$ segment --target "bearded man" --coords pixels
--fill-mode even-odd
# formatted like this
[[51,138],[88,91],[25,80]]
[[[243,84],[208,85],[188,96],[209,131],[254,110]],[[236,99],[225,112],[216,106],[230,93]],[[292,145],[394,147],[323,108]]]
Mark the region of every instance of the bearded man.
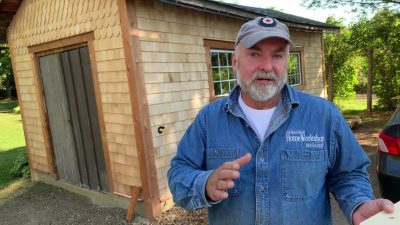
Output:
[[209,104],[200,111],[179,143],[177,154],[172,160],[168,176],[169,186],[175,202],[185,208],[193,210],[208,207],[209,225],[327,225],[332,223],[329,193],[333,194],[350,223],[358,225],[362,221],[382,210],[389,212],[393,211],[393,203],[384,199],[373,200],[372,189],[366,168],[371,163],[356,140],[351,130],[337,108],[325,99],[298,91],[286,84],[288,67],[289,49],[292,43],[287,26],[275,19],[259,17],[244,24],[237,35],[232,63],[238,84],[231,92],[229,96]]

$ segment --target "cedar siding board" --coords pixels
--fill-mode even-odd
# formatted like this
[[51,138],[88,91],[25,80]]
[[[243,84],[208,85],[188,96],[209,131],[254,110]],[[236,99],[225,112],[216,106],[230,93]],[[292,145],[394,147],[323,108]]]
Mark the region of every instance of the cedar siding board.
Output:
[[[213,49],[233,49],[236,34],[243,22],[260,15],[272,15],[288,24],[294,45],[291,50],[301,52],[303,82],[297,88],[325,98],[322,41],[322,31],[337,28],[334,26],[274,11],[205,0],[184,0],[179,1],[159,0],[70,0],[66,1],[44,0],[27,0],[22,2],[8,27],[7,34],[21,109],[21,113],[33,179],[38,179],[37,171],[48,173],[58,180],[69,175],[73,183],[79,184],[79,179],[83,180],[84,186],[98,186],[105,182],[103,190],[124,196],[130,196],[132,187],[140,187],[146,216],[155,217],[170,206],[171,199],[166,176],[171,158],[175,155],[178,142],[200,109],[214,99],[209,51]],[[83,82],[63,81],[58,88],[55,81],[60,78],[53,72],[56,62],[41,65],[40,58],[52,55],[61,55],[62,62],[60,66],[65,70],[68,60],[79,64],[76,57],[68,58],[67,52],[77,54],[77,49],[84,49],[85,63],[91,67],[80,71],[72,71]],[[74,145],[94,153],[88,155],[88,165],[98,165],[101,172],[97,181],[90,181],[91,174],[84,167],[82,152],[75,155],[67,155],[75,168],[64,174],[60,170],[63,165],[56,162],[57,151],[54,145],[69,146]],[[52,118],[61,119],[51,113],[52,104],[60,109],[69,111],[71,118],[63,118],[82,125],[82,129],[70,128],[76,143],[66,144],[65,140],[53,136],[52,131],[66,122],[54,122]],[[62,101],[57,101],[56,95],[47,97],[45,93],[48,88],[59,89],[66,88],[67,97]],[[86,90],[81,96],[91,96],[87,102],[74,95]],[[80,115],[77,108],[87,108],[85,115]],[[83,125],[83,121],[89,121],[94,127]],[[86,82],[93,82],[91,87],[82,86]],[[86,133],[82,130],[95,130],[95,134]],[[160,127],[165,127],[164,132],[158,133]],[[72,93],[73,88],[80,90]],[[79,132],[82,138],[76,138]],[[69,105],[77,104],[75,108]]]

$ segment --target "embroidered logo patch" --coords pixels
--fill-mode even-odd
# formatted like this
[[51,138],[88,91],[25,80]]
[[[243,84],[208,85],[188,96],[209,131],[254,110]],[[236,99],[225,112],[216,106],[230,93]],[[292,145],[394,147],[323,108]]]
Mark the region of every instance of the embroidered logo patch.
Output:
[[304,130],[289,130],[285,132],[286,140],[288,142],[302,142],[304,143],[306,147],[313,148],[323,148],[324,142],[324,136],[318,136],[317,134],[313,135],[309,134],[306,134]]
[[261,18],[258,22],[259,25],[265,27],[274,27],[276,26],[276,22],[273,18],[265,17],[266,18]]

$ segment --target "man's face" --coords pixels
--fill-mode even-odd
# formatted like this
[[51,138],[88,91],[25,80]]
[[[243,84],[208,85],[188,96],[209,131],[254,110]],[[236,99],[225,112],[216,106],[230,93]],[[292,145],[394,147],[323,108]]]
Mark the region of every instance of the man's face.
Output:
[[259,102],[266,102],[279,93],[282,89],[287,79],[288,51],[288,45],[285,40],[278,38],[268,38],[259,42],[251,48],[247,48],[240,44],[239,49],[239,57],[234,54],[232,64],[238,80],[238,83],[241,87],[242,91],[242,95],[248,95],[253,100]]

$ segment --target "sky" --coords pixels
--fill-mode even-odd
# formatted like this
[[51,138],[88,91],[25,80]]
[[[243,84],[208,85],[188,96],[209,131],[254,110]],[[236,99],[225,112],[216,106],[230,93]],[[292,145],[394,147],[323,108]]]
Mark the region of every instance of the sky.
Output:
[[352,22],[356,22],[357,20],[356,14],[351,12],[350,8],[348,7],[345,8],[343,7],[335,9],[322,9],[312,10],[305,7],[301,6],[302,0],[237,0],[239,1],[231,0],[225,0],[225,2],[235,3],[236,2],[241,5],[245,5],[254,7],[265,8],[269,8],[274,7],[274,9],[290,14],[303,17],[314,20],[322,22],[326,22],[326,18],[329,16],[334,16],[336,19],[344,17],[344,24],[346,25]]

